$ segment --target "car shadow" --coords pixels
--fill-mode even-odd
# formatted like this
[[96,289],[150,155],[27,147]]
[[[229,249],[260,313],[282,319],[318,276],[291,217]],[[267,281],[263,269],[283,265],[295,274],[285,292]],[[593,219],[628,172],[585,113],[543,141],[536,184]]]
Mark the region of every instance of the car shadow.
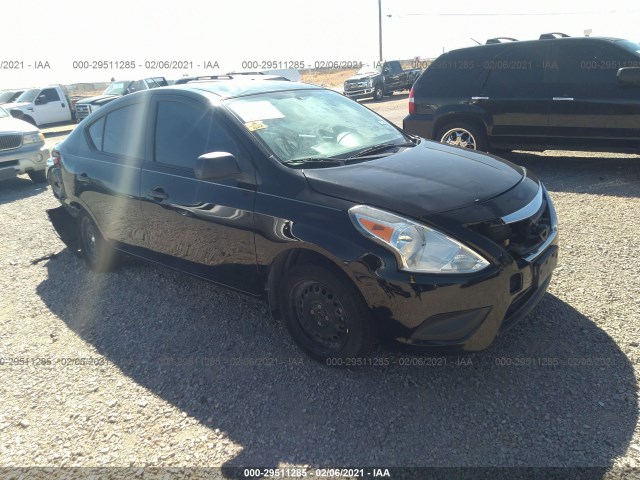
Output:
[[302,355],[279,322],[272,320],[261,302],[178,273],[137,262],[106,276],[87,272],[81,260],[66,251],[46,263],[48,276],[36,289],[48,308],[72,330],[138,384],[187,413],[209,429],[219,429],[243,448],[239,455],[226,462],[225,467],[275,467],[284,463],[317,466],[381,465],[388,466],[550,466],[593,467],[591,478],[598,478],[628,447],[638,419],[634,371],[630,361],[610,337],[585,315],[549,293],[531,315],[499,337],[486,352],[456,356],[408,356],[380,350],[372,357],[372,365],[337,370],[314,362]]
[[21,199],[30,197],[42,193],[48,188],[48,184],[45,182],[35,184],[25,175],[15,177],[3,180],[0,180],[0,204],[6,204]]
[[541,154],[533,152],[516,151],[497,155],[512,162],[525,167],[541,178],[549,190],[574,193],[583,193],[599,195],[634,197],[640,196],[640,157],[628,155],[610,156],[613,154],[605,154],[577,152],[565,152],[561,155],[555,155],[548,152]]
[[358,101],[363,104],[381,104],[389,102],[393,102],[395,101],[408,99],[409,93],[408,92],[404,93],[395,93],[390,96],[386,96],[381,100],[377,101],[373,99],[363,99]]

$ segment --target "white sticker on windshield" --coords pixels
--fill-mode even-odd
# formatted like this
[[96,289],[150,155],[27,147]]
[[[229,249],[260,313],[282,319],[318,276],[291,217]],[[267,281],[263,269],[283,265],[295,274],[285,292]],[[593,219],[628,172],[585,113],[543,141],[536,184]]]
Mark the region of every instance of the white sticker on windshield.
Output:
[[244,122],[250,122],[258,120],[264,120],[280,118],[284,118],[284,115],[273,105],[267,101],[257,101],[253,102],[238,102],[231,107],[237,115],[239,115]]

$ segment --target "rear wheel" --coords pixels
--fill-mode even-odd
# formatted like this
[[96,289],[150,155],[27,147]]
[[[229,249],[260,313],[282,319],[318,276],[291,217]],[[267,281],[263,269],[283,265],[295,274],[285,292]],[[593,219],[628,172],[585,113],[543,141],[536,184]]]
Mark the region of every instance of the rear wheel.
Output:
[[486,135],[474,125],[464,122],[453,122],[446,125],[439,130],[436,136],[436,140],[442,143],[446,144],[474,150],[487,151],[487,144]]
[[79,232],[81,249],[82,255],[89,267],[96,272],[106,272],[112,270],[115,266],[117,257],[117,253],[104,239],[95,223],[88,215],[84,214],[80,219],[79,224]]
[[330,365],[341,365],[342,362],[335,363],[331,360],[366,356],[375,344],[375,333],[366,304],[353,284],[326,268],[315,264],[306,264],[294,267],[286,275],[280,287],[280,304],[286,326],[291,335],[302,350],[315,360]]
[[46,181],[46,175],[44,170],[39,170],[37,171],[33,171],[27,172],[28,175],[33,183],[42,183]]

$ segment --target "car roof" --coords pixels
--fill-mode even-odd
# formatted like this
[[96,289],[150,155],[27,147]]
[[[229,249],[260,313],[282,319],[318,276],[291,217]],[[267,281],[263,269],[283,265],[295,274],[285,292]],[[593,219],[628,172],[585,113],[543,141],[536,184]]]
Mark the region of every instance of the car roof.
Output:
[[248,79],[236,78],[237,79],[212,81],[201,81],[172,86],[169,88],[197,91],[205,91],[216,95],[223,99],[272,92],[297,90],[322,89],[322,88],[314,85],[296,82],[276,80],[264,81],[257,81]]
[[480,49],[493,49],[510,48],[510,46],[519,45],[538,45],[547,42],[557,42],[568,43],[601,41],[613,43],[620,41],[624,41],[624,39],[612,37],[563,37],[559,38],[536,39],[526,40],[519,40],[497,43],[491,43],[478,45],[452,50],[446,53],[454,52],[473,51]]

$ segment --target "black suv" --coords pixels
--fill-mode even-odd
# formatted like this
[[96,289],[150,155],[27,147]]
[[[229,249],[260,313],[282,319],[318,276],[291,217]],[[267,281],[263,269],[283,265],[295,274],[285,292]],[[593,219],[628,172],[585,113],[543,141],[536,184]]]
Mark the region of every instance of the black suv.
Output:
[[118,252],[153,261],[256,296],[265,296],[274,316],[282,318],[299,345],[313,358],[339,366],[366,353],[377,339],[418,346],[456,347],[468,351],[485,349],[504,325],[524,316],[543,296],[557,261],[557,224],[552,202],[543,185],[531,172],[494,157],[412,137],[363,106],[335,92],[295,82],[242,80],[191,83],[131,94],[111,102],[86,119],[55,149],[52,172],[62,206],[48,212],[59,234],[75,250],[80,249],[90,267],[100,271],[109,267]]
[[638,152],[640,145],[640,45],[626,40],[611,38],[571,38],[563,34],[543,34],[538,41],[515,41],[508,39],[491,39],[484,45],[451,51],[440,56],[417,80],[410,95],[409,113],[403,124],[405,131],[430,139],[478,150],[503,150],[520,149],[539,150],[552,149]]

